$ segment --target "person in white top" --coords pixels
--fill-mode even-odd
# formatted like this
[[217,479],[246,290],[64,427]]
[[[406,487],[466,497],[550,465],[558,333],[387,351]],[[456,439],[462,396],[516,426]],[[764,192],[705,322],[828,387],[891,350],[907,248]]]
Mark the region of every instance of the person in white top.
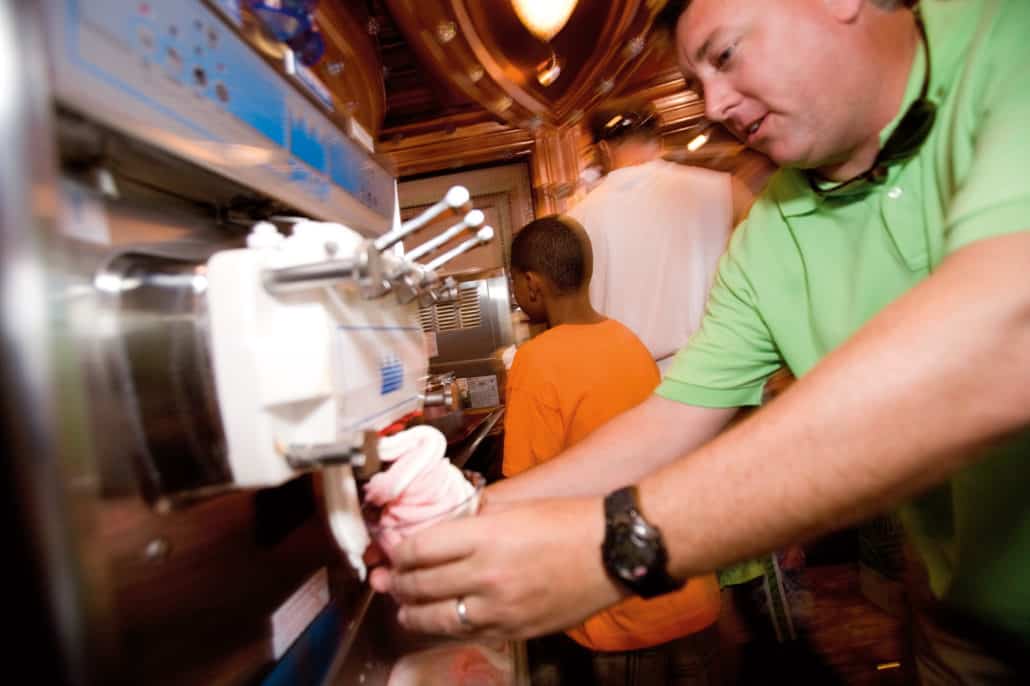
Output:
[[734,221],[734,186],[730,174],[676,164],[660,159],[663,151],[658,118],[653,106],[645,101],[621,100],[602,105],[590,118],[591,131],[610,172],[569,214],[584,226],[593,244],[594,274],[589,291],[592,307],[627,326],[643,341],[663,372],[700,324],[710,287]]

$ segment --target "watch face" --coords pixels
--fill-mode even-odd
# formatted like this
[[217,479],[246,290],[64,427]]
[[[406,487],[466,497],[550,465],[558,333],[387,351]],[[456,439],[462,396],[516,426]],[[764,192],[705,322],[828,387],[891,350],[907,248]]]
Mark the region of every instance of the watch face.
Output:
[[615,526],[608,553],[613,567],[619,576],[630,581],[644,577],[655,562],[657,557],[656,541],[645,536],[639,536],[638,527],[631,525]]
[[615,490],[604,499],[604,511],[606,523],[605,536],[602,546],[602,560],[607,571],[613,579],[643,598],[653,598],[683,587],[684,581],[678,581],[670,577],[667,570],[668,559],[660,530],[650,525],[639,512],[636,505],[637,498],[635,486]]

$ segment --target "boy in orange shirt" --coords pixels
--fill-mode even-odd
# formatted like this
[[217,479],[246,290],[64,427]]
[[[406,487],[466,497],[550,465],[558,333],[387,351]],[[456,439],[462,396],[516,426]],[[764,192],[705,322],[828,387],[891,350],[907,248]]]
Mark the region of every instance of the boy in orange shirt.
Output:
[[[588,299],[593,256],[588,235],[574,219],[552,215],[533,221],[516,234],[511,249],[511,270],[515,300],[533,322],[546,323],[549,329],[519,348],[509,374],[505,428],[503,471],[509,477],[548,461],[609,420],[650,397],[660,380],[658,369],[646,347],[627,327],[596,312]],[[719,614],[719,590],[714,574],[690,580],[681,590],[655,599],[630,598],[565,631],[584,651],[559,635],[533,647],[557,654],[562,683],[630,686],[634,684],[677,684],[707,686],[716,684],[717,642],[713,625]]]

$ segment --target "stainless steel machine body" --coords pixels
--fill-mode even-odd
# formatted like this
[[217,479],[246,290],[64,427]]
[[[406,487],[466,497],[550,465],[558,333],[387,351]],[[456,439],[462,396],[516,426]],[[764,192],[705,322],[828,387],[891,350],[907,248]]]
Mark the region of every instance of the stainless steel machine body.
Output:
[[[335,281],[353,280],[350,298],[390,298],[395,309],[417,297],[437,296],[435,271],[395,259],[385,250],[405,232],[395,224],[395,181],[379,162],[343,133],[336,115],[284,67],[254,50],[241,28],[238,1],[149,3],[130,0],[15,0],[0,7],[0,81],[9,95],[0,107],[0,137],[7,150],[0,189],[4,427],[10,458],[6,513],[16,536],[14,569],[28,619],[25,636],[48,653],[32,667],[35,681],[47,683],[343,683],[344,674],[376,684],[405,649],[419,645],[390,626],[390,613],[344,563],[328,526],[318,469],[300,469],[294,479],[242,488],[227,438],[224,394],[214,381],[208,272],[211,257],[244,248],[258,219],[301,216],[342,222],[369,240],[344,279],[331,254],[314,273],[269,272],[265,287],[273,294],[281,283],[313,282],[332,301]],[[384,393],[394,390],[394,364],[382,368]],[[420,405],[413,395],[390,410],[395,414]],[[378,644],[380,634],[393,637],[389,648]]]
[[481,273],[464,274],[458,277],[458,296],[453,302],[424,305],[419,309],[422,327],[430,341],[430,370],[435,374],[453,373],[460,382],[464,408],[481,409],[503,405],[505,373],[501,352],[514,344],[510,296],[507,278],[503,271],[494,269]]

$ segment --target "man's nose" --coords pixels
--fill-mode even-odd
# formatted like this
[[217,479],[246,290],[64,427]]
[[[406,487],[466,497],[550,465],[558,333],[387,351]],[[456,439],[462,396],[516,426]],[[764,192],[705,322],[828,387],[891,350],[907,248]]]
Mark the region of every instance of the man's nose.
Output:
[[732,110],[739,98],[731,87],[722,79],[712,79],[704,84],[705,117],[710,121],[722,123],[728,119]]

